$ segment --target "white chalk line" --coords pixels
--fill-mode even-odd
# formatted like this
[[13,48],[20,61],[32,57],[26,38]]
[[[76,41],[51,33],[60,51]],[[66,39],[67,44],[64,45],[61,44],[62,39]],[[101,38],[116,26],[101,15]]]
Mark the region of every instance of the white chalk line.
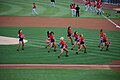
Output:
[[[0,36],[0,45],[13,45],[18,44],[19,40],[19,38],[8,37],[4,36]],[[24,43],[25,43],[29,41],[24,39]]]
[[66,68],[67,70],[67,68],[74,69],[107,69],[116,68],[120,68],[120,65],[91,65],[93,64],[89,65],[85,65],[81,64],[83,65],[77,64],[0,64],[0,68],[58,68],[58,69],[62,68]]
[[120,28],[120,26],[118,25],[114,22],[102,14],[102,16],[113,24],[118,28]]

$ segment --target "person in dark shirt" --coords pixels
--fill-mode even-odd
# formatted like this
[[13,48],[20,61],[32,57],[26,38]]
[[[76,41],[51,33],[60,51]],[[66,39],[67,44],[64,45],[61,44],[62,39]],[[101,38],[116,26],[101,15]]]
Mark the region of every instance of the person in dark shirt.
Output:
[[76,17],[79,17],[79,12],[80,8],[77,4],[76,11]]

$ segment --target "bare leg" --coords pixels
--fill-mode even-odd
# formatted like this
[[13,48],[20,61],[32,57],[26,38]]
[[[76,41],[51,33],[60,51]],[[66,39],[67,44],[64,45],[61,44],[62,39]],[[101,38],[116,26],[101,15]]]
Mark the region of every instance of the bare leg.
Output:
[[101,44],[99,41],[98,47],[100,47],[100,43]]
[[22,50],[24,50],[24,42],[22,40]]
[[46,48],[51,45],[49,44],[51,43],[48,43],[45,48]]
[[71,44],[72,45],[74,45],[73,42],[72,36],[71,38],[70,36]]
[[64,56],[68,57],[68,49],[66,48],[63,50],[66,51],[66,55]]
[[20,42],[19,40],[18,47],[17,51],[19,51],[20,46]]
[[78,54],[78,53],[82,48],[83,45],[80,45],[80,47],[76,52],[77,56]]
[[103,45],[100,51],[102,51],[106,44],[104,42]]
[[48,49],[48,53],[49,53],[51,48],[52,48],[53,43],[50,43],[50,47]]
[[86,51],[86,45],[85,44],[83,45],[84,49],[84,53],[88,53]]
[[58,56],[58,58],[60,58],[63,52],[63,49],[61,49],[61,51]]
[[71,49],[72,51],[75,46],[77,42],[75,41],[73,46],[72,47]]
[[66,42],[66,45],[70,39],[68,38]]
[[56,42],[54,42],[54,52],[56,52]]
[[108,51],[109,44],[107,45],[106,46],[106,51]]

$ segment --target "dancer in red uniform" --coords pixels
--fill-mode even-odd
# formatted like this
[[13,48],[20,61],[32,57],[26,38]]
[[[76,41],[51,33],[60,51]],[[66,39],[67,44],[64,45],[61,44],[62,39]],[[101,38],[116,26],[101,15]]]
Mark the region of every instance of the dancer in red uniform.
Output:
[[106,51],[108,51],[108,48],[111,43],[112,42],[109,42],[105,33],[103,35],[103,45],[100,51],[102,51],[106,46]]
[[51,32],[50,35],[50,47],[48,49],[48,53],[49,53],[51,48],[52,48],[53,45],[54,47],[54,52],[56,52],[56,41],[54,37],[54,32]]
[[18,50],[19,52],[20,44],[22,44],[22,50],[24,50],[24,43],[23,39],[25,38],[24,33],[23,35],[22,30],[21,28],[18,32],[19,41],[18,46],[17,52]]
[[83,46],[84,48],[84,53],[88,53],[86,51],[86,46],[84,40],[83,34],[81,34],[80,37],[79,46],[80,46],[78,50],[77,49],[76,53],[78,56],[78,52],[82,49]]
[[98,12],[96,13],[101,15],[102,14],[101,5],[102,3],[100,1],[97,3],[97,6]]
[[61,37],[60,40],[59,46],[61,46],[61,51],[58,56],[58,58],[60,58],[64,50],[65,52],[66,50],[66,55],[64,56],[68,57],[68,52],[67,45],[64,41],[64,37]]
[[95,0],[94,3],[94,12],[97,12],[97,0]]
[[70,39],[71,41],[72,46],[73,45],[72,32],[71,26],[69,26],[67,31],[68,35],[67,34],[68,38],[66,42],[67,44]]
[[79,40],[78,36],[78,32],[76,31],[75,30],[73,37],[75,38],[74,43],[74,44],[71,49],[72,51],[73,49],[78,42],[79,41],[78,38]]
[[37,14],[35,15],[39,14],[36,12],[36,5],[37,4],[33,3],[32,15],[33,15]]

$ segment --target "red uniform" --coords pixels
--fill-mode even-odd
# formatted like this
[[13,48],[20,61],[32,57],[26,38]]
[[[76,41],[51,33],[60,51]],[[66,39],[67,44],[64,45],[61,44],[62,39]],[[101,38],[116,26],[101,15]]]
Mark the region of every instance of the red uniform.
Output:
[[98,9],[101,8],[101,4],[102,3],[98,2],[97,7]]
[[89,0],[88,2],[89,6],[91,6],[91,2]]
[[80,40],[82,42],[84,42],[84,37],[81,37]]
[[103,38],[103,42],[106,42],[107,40],[107,38],[104,34]]
[[62,45],[61,48],[66,48],[66,44],[62,39],[60,43]]
[[23,35],[21,31],[19,34],[19,38],[23,38]]
[[85,1],[85,5],[88,5],[88,1]]
[[36,4],[33,4],[33,9],[36,9]]
[[107,40],[107,37],[105,36],[104,35],[103,40]]
[[97,5],[97,1],[94,2],[94,7],[98,6]]
[[66,44],[62,39],[60,43],[62,45],[66,45]]
[[52,35],[50,35],[50,39],[54,39],[54,36]]
[[100,37],[103,37],[104,32],[100,32]]
[[72,3],[70,6],[70,9],[74,9],[74,5]]
[[75,34],[74,37],[78,39],[78,34]]
[[68,34],[72,34],[72,30],[70,28],[68,31]]
[[84,37],[80,37],[78,44],[80,44],[78,45],[84,44]]
[[76,41],[78,41],[78,34],[74,34],[75,40]]
[[50,35],[50,39],[53,44],[55,41],[54,36],[52,35]]
[[73,9],[76,9],[75,5],[73,5]]

